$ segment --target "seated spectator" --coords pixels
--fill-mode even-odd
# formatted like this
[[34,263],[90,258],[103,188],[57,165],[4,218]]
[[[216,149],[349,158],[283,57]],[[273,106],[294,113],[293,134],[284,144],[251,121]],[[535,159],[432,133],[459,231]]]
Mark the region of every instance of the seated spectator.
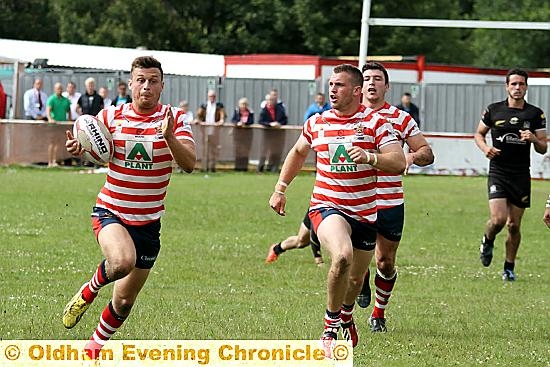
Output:
[[231,122],[235,124],[235,128],[233,131],[233,140],[235,152],[235,171],[248,171],[248,165],[253,133],[252,129],[246,128],[254,123],[254,112],[249,107],[249,102],[247,98],[241,98],[238,103],[238,107],[234,111]]
[[117,88],[118,92],[118,94],[112,102],[112,105],[117,106],[121,105],[122,104],[129,103],[133,102],[131,96],[127,94],[127,86],[126,82],[122,81],[119,81]]
[[33,87],[24,93],[24,104],[25,118],[29,120],[42,120],[47,121],[46,110],[46,104],[48,97],[46,93],[42,91],[42,80],[38,78],[34,81]]
[[267,171],[274,172],[278,172],[284,145],[284,139],[285,135],[284,131],[280,131],[280,127],[287,124],[288,118],[283,103],[279,102],[276,94],[271,93],[268,101],[265,107],[260,111],[259,123],[267,128],[263,130],[263,137],[259,162],[258,165],[258,172],[263,172],[267,161]]
[[304,122],[310,117],[318,113],[320,114],[325,111],[330,109],[331,107],[329,103],[325,101],[325,95],[322,93],[317,93],[315,96],[315,101],[309,106],[304,115]]

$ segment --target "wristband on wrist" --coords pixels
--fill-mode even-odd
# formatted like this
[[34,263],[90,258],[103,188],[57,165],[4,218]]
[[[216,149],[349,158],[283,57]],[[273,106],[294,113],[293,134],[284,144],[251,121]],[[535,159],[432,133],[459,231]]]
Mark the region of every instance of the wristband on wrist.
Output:
[[378,161],[377,155],[374,153],[372,153],[372,155],[374,158],[373,163],[370,165],[374,166],[377,165]]
[[546,206],[546,208],[550,208],[550,197],[549,197],[546,202],[545,208]]
[[286,188],[287,186],[288,188],[288,184],[285,182],[281,180],[280,180],[276,183]]
[[275,190],[274,193],[279,194],[284,196],[285,194],[285,192],[279,190]]
[[364,151],[366,155],[366,164],[370,164],[371,160],[371,158],[372,154],[366,150],[364,150]]

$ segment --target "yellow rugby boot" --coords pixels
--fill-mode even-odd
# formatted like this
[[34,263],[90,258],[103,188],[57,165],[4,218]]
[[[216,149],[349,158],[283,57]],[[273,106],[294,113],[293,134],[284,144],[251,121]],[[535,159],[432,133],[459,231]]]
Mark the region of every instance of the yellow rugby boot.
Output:
[[82,291],[89,283],[85,283],[80,289],[73,297],[68,303],[65,307],[63,313],[63,325],[69,329],[74,327],[78,323],[85,312],[91,304],[85,301],[82,296]]

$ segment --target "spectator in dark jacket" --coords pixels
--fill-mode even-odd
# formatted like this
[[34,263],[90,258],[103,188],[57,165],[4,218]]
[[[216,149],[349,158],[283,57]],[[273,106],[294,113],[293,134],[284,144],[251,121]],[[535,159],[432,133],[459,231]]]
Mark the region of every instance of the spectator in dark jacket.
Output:
[[277,95],[271,94],[264,108],[262,108],[259,119],[259,123],[266,127],[263,133],[263,139],[258,167],[258,171],[263,173],[267,158],[267,171],[278,172],[284,145],[285,132],[280,130],[281,126],[286,125],[288,121],[286,111],[282,103],[278,102]]
[[86,114],[96,116],[104,107],[103,98],[99,95],[95,89],[95,80],[92,78],[88,78],[85,82],[86,91],[80,97],[77,103],[77,112],[81,115]]
[[420,127],[420,122],[419,109],[415,104],[411,102],[411,98],[412,98],[411,94],[407,92],[404,92],[401,99],[401,104],[397,105],[396,107],[401,110],[408,112],[413,118],[416,122],[419,127]]
[[247,171],[248,169],[249,155],[252,142],[253,131],[248,127],[254,123],[254,112],[249,107],[249,103],[247,98],[241,98],[238,103],[238,106],[235,110],[231,121],[236,126],[233,130],[233,140],[235,152],[235,171]]

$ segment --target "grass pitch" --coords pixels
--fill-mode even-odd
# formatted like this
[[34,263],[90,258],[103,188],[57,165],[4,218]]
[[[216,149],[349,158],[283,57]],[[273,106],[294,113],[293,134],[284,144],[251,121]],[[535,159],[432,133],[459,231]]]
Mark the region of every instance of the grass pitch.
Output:
[[[399,278],[386,313],[389,332],[384,334],[370,334],[366,322],[371,310],[356,309],[355,316],[360,332],[360,344],[355,351],[355,366],[550,366],[550,246],[550,233],[541,220],[549,183],[533,181],[532,208],[527,211],[522,224],[523,237],[516,267],[518,281],[504,284],[500,278],[504,256],[504,234],[499,235],[495,243],[495,256],[490,268],[482,268],[478,256],[479,243],[488,214],[485,178],[409,176],[405,178],[406,202],[406,226],[397,261]],[[162,222],[161,253],[128,321],[114,336],[118,339],[317,339],[322,331],[327,267],[315,267],[309,248],[287,252],[275,263],[267,266],[263,263],[269,244],[295,234],[306,210],[313,182],[313,175],[300,175],[288,190],[288,215],[284,219],[272,212],[267,203],[277,176],[271,175],[221,173],[209,175],[173,175],[166,202],[167,212]],[[88,280],[102,256],[91,232],[89,215],[96,196],[105,178],[103,174],[79,174],[74,171],[0,168],[0,250],[0,339],[87,339],[97,325],[99,314],[109,299],[112,285],[104,289],[75,329],[65,330],[61,322],[61,313],[65,304],[84,281]]]

